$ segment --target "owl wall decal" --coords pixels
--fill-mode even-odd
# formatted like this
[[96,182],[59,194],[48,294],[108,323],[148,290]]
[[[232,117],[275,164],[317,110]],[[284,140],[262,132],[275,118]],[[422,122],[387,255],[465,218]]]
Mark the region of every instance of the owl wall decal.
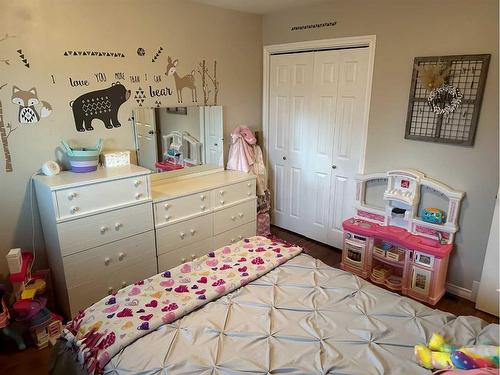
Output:
[[26,124],[37,123],[42,118],[48,117],[52,112],[52,107],[48,102],[39,100],[36,88],[32,88],[26,91],[21,89],[17,86],[13,86],[12,91],[12,103],[19,105],[18,120],[20,124]]

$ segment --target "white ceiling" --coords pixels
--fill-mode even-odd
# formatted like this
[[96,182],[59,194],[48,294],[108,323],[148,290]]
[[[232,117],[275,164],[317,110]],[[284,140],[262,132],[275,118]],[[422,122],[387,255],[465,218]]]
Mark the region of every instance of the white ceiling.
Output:
[[233,10],[257,14],[265,14],[282,11],[290,8],[307,6],[328,1],[329,0],[189,0],[193,2]]

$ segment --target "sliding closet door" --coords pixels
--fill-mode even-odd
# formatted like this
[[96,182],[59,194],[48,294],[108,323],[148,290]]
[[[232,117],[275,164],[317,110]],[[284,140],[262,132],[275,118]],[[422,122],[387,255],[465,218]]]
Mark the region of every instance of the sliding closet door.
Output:
[[304,225],[306,221],[304,203],[307,197],[306,171],[309,165],[307,158],[308,150],[307,136],[308,132],[307,126],[308,122],[309,103],[311,95],[313,74],[313,54],[291,54],[273,56],[270,63],[269,142],[269,157],[271,190],[273,194],[273,222],[278,226],[306,235]]
[[342,244],[341,222],[352,215],[355,195],[355,176],[359,169],[364,132],[363,127],[368,67],[368,48],[360,48],[271,56],[269,119],[269,157],[273,196],[273,224],[303,234],[314,239],[341,248]]

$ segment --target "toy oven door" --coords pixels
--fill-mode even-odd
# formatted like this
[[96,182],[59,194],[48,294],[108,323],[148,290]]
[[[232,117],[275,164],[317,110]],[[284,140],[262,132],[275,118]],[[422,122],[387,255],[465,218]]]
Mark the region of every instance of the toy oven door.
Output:
[[344,252],[344,261],[356,267],[362,268],[364,264],[365,250],[365,244],[357,243],[352,241],[346,240],[344,244],[345,251]]
[[419,268],[421,267],[412,266],[411,279],[410,289],[421,294],[428,295],[430,290],[431,281],[432,275],[432,271],[427,269]]

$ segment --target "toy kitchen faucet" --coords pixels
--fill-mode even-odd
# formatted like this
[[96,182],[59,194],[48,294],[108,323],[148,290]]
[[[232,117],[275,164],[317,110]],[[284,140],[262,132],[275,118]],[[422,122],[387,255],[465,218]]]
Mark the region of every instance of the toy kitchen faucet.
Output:
[[[449,257],[453,247],[454,237],[458,229],[457,223],[461,201],[466,193],[455,190],[440,182],[426,177],[423,173],[415,170],[393,170],[386,173],[359,175],[357,181],[355,217],[343,221],[344,239],[341,268],[377,283],[432,305],[436,304],[444,294]],[[383,196],[384,208],[371,206],[366,201],[366,193],[372,183],[387,182]],[[426,208],[420,207],[427,201],[421,192],[429,192],[429,197],[440,204],[440,208],[430,207]]]

